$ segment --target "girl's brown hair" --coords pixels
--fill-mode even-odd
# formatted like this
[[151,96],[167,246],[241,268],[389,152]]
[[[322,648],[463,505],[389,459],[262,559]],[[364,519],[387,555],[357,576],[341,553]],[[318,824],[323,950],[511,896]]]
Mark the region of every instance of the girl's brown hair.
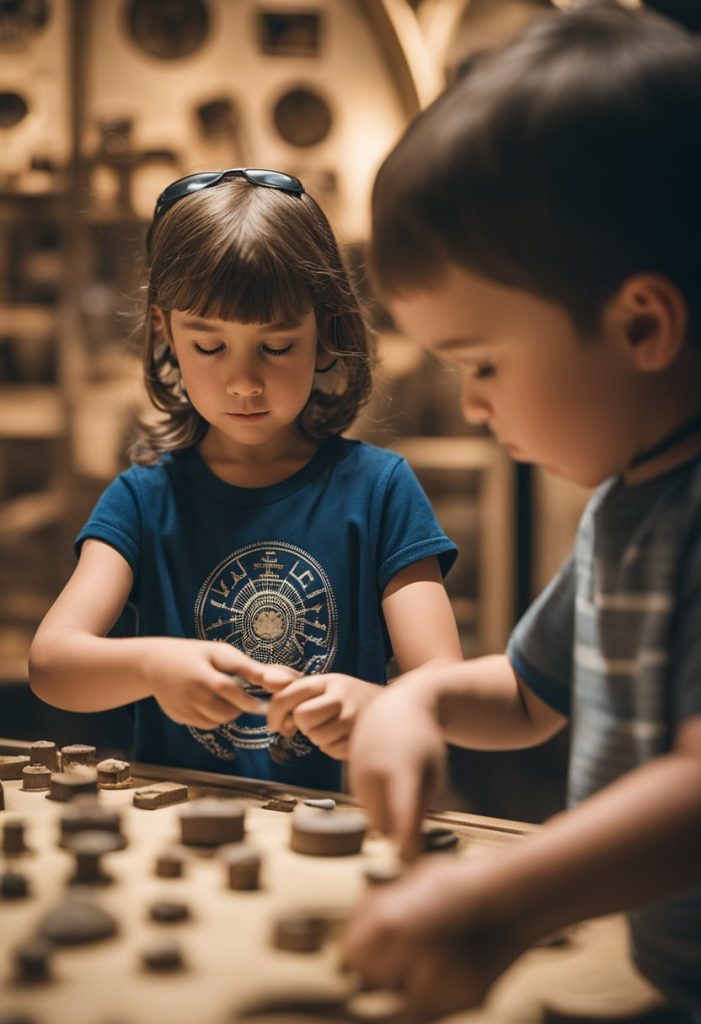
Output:
[[350,425],[370,394],[375,348],[330,226],[319,206],[308,194],[292,195],[232,177],[181,200],[153,225],[149,237],[148,295],[143,324],[143,361],[145,385],[152,405],[162,414],[156,423],[143,418],[129,453],[133,461],[143,464],[156,462],[161,453],[193,446],[203,438],[209,426],[185,397],[165,338],[152,325],[151,309],[155,304],[167,314],[175,308],[201,317],[264,324],[299,318],[314,309],[320,349],[337,360],[333,372],[343,377],[343,393],[328,394],[314,387],[297,425],[306,438],[319,442],[338,434]]

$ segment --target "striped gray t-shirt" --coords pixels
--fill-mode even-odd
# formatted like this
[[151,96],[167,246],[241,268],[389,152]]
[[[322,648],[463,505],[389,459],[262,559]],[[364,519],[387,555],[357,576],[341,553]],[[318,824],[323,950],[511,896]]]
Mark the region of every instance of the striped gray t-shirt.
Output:
[[[671,749],[676,727],[688,717],[701,714],[701,457],[642,485],[627,486],[618,478],[604,484],[593,496],[583,514],[573,554],[517,624],[506,650],[516,672],[540,698],[571,719],[571,748],[568,781],[568,803],[575,804],[637,766]],[[701,885],[630,914],[633,955],[642,972],[674,998],[701,1009]]]

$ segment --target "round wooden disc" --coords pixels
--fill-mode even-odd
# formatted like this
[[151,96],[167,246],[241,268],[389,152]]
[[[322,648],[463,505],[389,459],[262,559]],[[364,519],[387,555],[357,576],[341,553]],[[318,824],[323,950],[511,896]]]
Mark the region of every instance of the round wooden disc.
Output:
[[368,827],[368,819],[363,812],[355,811],[336,813],[302,807],[293,812],[292,819],[290,848],[295,852],[315,856],[347,856],[359,853]]

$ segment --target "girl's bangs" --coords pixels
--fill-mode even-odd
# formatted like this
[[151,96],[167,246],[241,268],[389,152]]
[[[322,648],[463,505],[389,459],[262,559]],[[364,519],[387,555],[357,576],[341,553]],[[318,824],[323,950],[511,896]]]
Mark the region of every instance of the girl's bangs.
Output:
[[156,290],[156,302],[164,308],[181,310],[206,319],[217,319],[247,324],[269,324],[302,317],[315,307],[315,298],[310,285],[309,272],[290,263],[276,260],[267,253],[253,253],[246,257],[226,250],[213,257],[212,250],[203,248],[200,254],[189,258],[187,274],[174,274],[177,261],[172,262]]

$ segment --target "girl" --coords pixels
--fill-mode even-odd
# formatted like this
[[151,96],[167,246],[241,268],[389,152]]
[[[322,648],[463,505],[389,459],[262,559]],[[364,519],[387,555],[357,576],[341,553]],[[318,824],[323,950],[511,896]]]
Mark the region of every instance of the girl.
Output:
[[[403,672],[436,658],[461,658],[457,629],[441,579],[456,556],[409,467],[396,454],[341,437],[371,391],[371,343],[327,219],[296,177],[257,168],[189,175],[168,186],[158,199],[148,237],[149,271],[144,353],[145,385],[160,419],[142,425],[131,453],[134,464],[107,488],[77,539],[78,567],[40,626],[30,651],[30,683],[37,696],[61,708],[88,712],[134,703],[136,759],[330,789],[339,788],[341,763],[357,713],[377,694],[392,650]],[[272,702],[281,702],[287,683],[292,687],[282,715],[270,712],[280,732],[269,731],[260,694],[282,688]],[[127,603],[135,613],[134,637],[107,636]],[[297,677],[324,673],[323,684]]]

